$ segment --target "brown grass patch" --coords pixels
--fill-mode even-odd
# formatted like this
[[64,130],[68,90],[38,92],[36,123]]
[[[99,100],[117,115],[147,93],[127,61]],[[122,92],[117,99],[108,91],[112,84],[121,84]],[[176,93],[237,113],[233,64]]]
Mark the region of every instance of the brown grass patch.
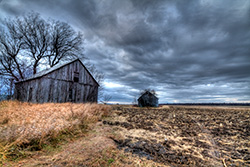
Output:
[[6,166],[19,166],[26,167],[37,166],[52,167],[56,166],[60,167],[69,166],[69,167],[76,166],[106,167],[136,167],[147,167],[166,166],[156,162],[135,156],[129,153],[125,153],[121,150],[117,149],[115,144],[112,138],[120,138],[116,131],[116,128],[104,125],[100,122],[98,122],[91,126],[91,130],[86,133],[82,136],[77,138],[73,138],[73,140],[68,142],[64,144],[60,144],[61,149],[50,153],[44,152],[38,154],[31,157],[24,158],[18,161],[14,162],[8,162],[3,165]]
[[87,128],[89,124],[94,123],[106,116],[110,113],[110,107],[105,105],[86,103],[88,104],[83,104],[61,103],[62,104],[51,103],[39,104],[23,103],[16,101],[4,101],[0,103],[0,162],[6,159],[11,158],[16,158],[25,156],[27,153],[22,152],[28,148],[29,151],[37,150],[41,149],[43,145],[49,142],[55,142],[54,138],[55,139],[63,134],[70,134],[74,135],[75,132]]

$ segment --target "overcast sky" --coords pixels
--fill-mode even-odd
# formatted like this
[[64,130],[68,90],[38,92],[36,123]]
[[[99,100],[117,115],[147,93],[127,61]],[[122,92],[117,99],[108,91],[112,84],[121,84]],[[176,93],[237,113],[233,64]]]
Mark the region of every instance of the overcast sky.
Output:
[[104,90],[112,96],[111,102],[131,103],[135,96],[139,96],[139,91],[148,88],[154,89],[158,95],[160,103],[185,102],[250,102],[250,0],[161,0],[47,0],[0,0],[0,19],[21,15],[30,11],[39,12],[42,17],[64,21],[70,24],[74,29],[83,33],[85,38],[85,54],[96,67],[105,74]]

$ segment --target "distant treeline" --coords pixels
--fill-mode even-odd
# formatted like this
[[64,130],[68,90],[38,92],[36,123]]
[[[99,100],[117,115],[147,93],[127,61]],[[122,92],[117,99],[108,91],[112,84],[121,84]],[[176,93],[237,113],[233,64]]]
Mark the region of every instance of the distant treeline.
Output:
[[164,103],[159,105],[199,105],[214,106],[250,106],[250,103]]

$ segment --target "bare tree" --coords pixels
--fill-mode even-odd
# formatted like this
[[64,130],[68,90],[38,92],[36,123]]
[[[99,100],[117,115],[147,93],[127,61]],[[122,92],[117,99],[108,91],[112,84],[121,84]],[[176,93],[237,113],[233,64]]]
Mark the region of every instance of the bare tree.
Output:
[[82,35],[80,32],[76,33],[72,28],[72,27],[65,23],[58,21],[52,21],[51,28],[51,43],[48,56],[48,62],[50,66],[51,67],[52,67],[60,62],[60,61],[77,57],[83,57],[83,49],[82,45],[83,41]]
[[102,102],[104,98],[104,97],[106,94],[104,92],[103,82],[104,80],[104,73],[98,71],[94,65],[90,63],[86,63],[86,65],[88,69],[91,73],[95,79],[99,84],[100,85],[98,89],[98,97],[99,101],[101,101]]
[[22,41],[22,37],[17,34],[12,24],[6,23],[6,28],[9,30],[6,32],[2,30],[1,29],[0,44],[0,75],[5,76],[9,78],[13,78],[17,81],[21,80],[19,79],[24,79],[23,71],[22,67],[24,63],[19,57],[20,51],[23,44]]
[[106,104],[112,99],[112,96],[107,94],[105,94],[102,99],[101,102],[101,103]]
[[33,12],[26,15],[21,18],[17,18],[11,22],[9,21],[8,25],[9,24],[13,24],[17,32],[22,38],[23,47],[23,51],[31,58],[32,62],[32,66],[33,74],[37,74],[37,69],[39,65],[43,58],[47,56],[47,52],[49,48],[50,39],[49,28],[50,27],[49,23],[42,19],[38,13],[33,13]]
[[137,100],[137,96],[135,95],[132,102],[133,105],[137,105],[138,104]]
[[[103,84],[105,77],[104,73],[98,71],[94,65],[90,63],[86,63],[86,65],[88,69],[91,73],[95,79],[99,84],[98,93],[98,101],[105,104],[109,102],[112,98],[112,96],[106,93],[105,93],[104,89]],[[96,94],[89,94],[89,98],[90,98],[94,95]]]
[[0,40],[0,75],[4,76],[8,78],[12,78],[16,81],[26,78],[28,73],[31,73],[26,70],[32,70],[32,74],[36,74],[40,64],[44,64],[52,67],[57,64],[61,61],[74,57],[83,57],[83,38],[81,34],[74,31],[72,27],[66,23],[58,21],[50,20],[45,20],[37,13],[32,12],[28,14],[21,17],[17,17],[13,19],[6,19],[1,29]]

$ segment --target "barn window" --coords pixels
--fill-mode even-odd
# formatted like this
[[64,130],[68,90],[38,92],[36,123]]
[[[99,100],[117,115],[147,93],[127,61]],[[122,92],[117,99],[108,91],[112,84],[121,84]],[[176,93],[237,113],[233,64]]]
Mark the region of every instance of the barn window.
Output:
[[74,72],[74,77],[73,81],[75,82],[79,82],[79,72]]

